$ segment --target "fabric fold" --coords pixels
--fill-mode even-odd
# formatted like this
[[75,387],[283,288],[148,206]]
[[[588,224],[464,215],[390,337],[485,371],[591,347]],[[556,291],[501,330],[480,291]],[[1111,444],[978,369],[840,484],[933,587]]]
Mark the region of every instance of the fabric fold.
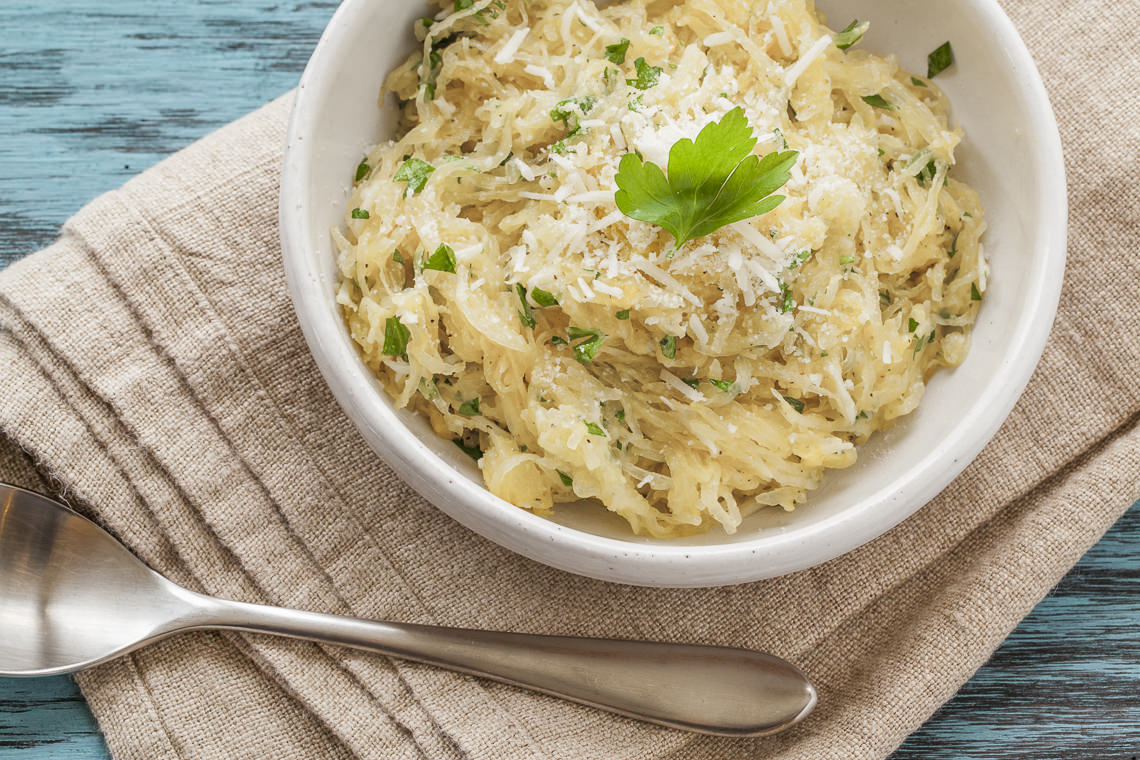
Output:
[[[821,688],[821,706],[808,723],[768,740],[709,738],[663,729],[481,680],[331,647],[238,634],[184,634],[82,675],[79,680],[117,760],[192,758],[382,758],[491,760],[803,758],[883,758],[961,685],[1030,609],[1140,494],[1140,347],[1117,338],[1140,330],[1140,271],[1133,265],[1140,210],[1125,197],[1140,147],[1136,105],[1120,83],[1099,81],[1100,96],[1121,104],[1095,132],[1079,128],[1095,74],[1048,44],[1058,10],[1012,1],[1005,6],[1039,52],[1070,155],[1071,247],[1065,290],[1052,337],[1029,388],[990,445],[947,489],[917,514],[870,544],[817,568],[768,581],[719,589],[662,590],[616,586],[555,571],[501,549],[455,523],[421,499],[373,454],[336,405],[307,351],[286,293],[277,237],[278,173],[290,98],[281,99],[192,146],[89,205],[67,224],[59,241],[0,274],[0,477],[54,493],[97,520],[152,566],[188,588],[228,598],[371,618],[533,632],[719,643],[772,651],[801,665]],[[1111,35],[1073,44],[1114,50],[1125,42]],[[1106,9],[1096,26],[1125,23],[1126,9]],[[1058,11],[1075,25],[1080,5]]]

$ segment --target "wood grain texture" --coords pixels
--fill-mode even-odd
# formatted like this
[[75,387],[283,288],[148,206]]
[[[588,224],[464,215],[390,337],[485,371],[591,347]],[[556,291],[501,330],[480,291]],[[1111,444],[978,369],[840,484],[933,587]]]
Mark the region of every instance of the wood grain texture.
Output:
[[[335,3],[261,0],[118,0],[114,4],[89,0],[7,0],[0,5],[0,265],[52,242],[61,223],[84,203],[202,135],[293,87]],[[972,680],[893,756],[893,760],[1007,759],[1136,760],[1140,757],[1140,507],[1138,503],[1035,610]],[[0,760],[104,760],[108,756],[97,729],[72,680],[64,678],[24,680],[0,679]]]

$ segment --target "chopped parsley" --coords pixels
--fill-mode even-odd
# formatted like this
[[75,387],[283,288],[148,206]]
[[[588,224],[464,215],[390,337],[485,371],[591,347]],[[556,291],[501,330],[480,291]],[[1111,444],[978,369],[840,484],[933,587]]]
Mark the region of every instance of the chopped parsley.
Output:
[[583,364],[592,362],[596,357],[607,336],[600,329],[586,329],[571,326],[566,330],[570,341],[582,340],[574,345],[572,347],[576,359]]
[[912,85],[920,87],[927,88],[928,86],[924,81],[913,76],[911,76],[910,79]]
[[669,359],[675,359],[677,348],[677,340],[675,336],[669,335],[664,338],[660,341],[660,345],[663,356]]
[[734,387],[734,381],[724,380],[710,379],[709,382],[721,391],[727,393],[732,392]]
[[794,409],[799,413],[803,413],[805,406],[804,402],[793,397],[787,396],[783,396],[783,399]]
[[619,320],[629,320],[630,316],[630,309],[624,309],[616,312],[615,317]]
[[855,260],[853,256],[844,256],[839,259],[840,264],[848,265],[849,264],[853,264]]
[[786,283],[780,282],[780,293],[779,308],[781,313],[785,314],[793,310],[795,306],[793,295],[789,286]]
[[385,333],[382,351],[385,355],[400,356],[405,355],[410,337],[410,330],[402,324],[397,316],[387,317],[385,324]]
[[928,56],[928,70],[927,77],[932,78],[946,69],[954,63],[954,58],[951,43],[947,41],[931,52]]
[[402,264],[404,263],[404,259],[400,250],[396,248],[393,253],[392,258],[395,263]]
[[480,409],[480,400],[477,396],[476,398],[463,402],[458,409],[458,414],[466,416],[477,416],[481,414]]
[[441,244],[430,257],[424,261],[423,268],[433,270],[454,273],[456,272],[456,258],[453,249],[446,244]]
[[909,332],[914,333],[919,325],[919,322],[913,318],[909,318],[908,326]]
[[626,415],[624,409],[620,409],[614,414],[615,418],[620,422],[624,422]]
[[405,160],[394,177],[395,181],[408,182],[405,191],[405,196],[414,195],[422,191],[425,186],[430,175],[435,169],[431,164],[417,158],[412,157]]
[[550,112],[551,118],[555,121],[561,121],[568,129],[570,119],[573,118],[577,121],[577,117],[574,113],[575,109],[583,115],[587,114],[593,107],[595,100],[593,97],[587,96],[580,98],[569,98],[558,102]]
[[778,127],[773,129],[773,133],[780,143],[781,149],[787,150],[789,146],[785,137],[781,130]]
[[642,56],[635,60],[636,78],[626,80],[627,84],[641,90],[646,90],[657,85],[663,68],[649,65]]
[[567,487],[573,487],[573,479],[567,474],[557,469],[556,471],[563,485]]
[[366,177],[371,170],[371,166],[367,162],[367,157],[361,161],[356,170],[355,175],[355,181],[359,182]]
[[952,240],[951,248],[948,252],[948,257],[953,258],[957,254],[958,250],[957,246],[960,232],[956,232]]
[[654,26],[649,32],[650,35],[663,36],[664,34],[664,28],[661,26]]
[[874,95],[863,96],[862,99],[867,104],[877,108],[888,110],[895,110],[895,106],[888,101],[879,94],[872,94]]
[[474,460],[477,461],[481,459],[483,455],[482,450],[477,446],[470,446],[464,443],[462,439],[456,437],[452,442],[462,451]]
[[681,139],[670,148],[667,177],[659,166],[631,152],[622,157],[615,180],[619,188],[615,195],[616,205],[626,216],[664,228],[674,236],[674,251],[688,241],[701,237],[729,224],[766,213],[779,205],[785,197],[771,194],[787,182],[798,155],[795,151],[774,152],[760,158],[750,153],[757,142],[741,108],[737,106],[722,119],[703,128],[695,140]]
[[367,210],[359,208],[354,208],[350,214],[352,219],[358,219],[362,220],[370,218],[370,214]]
[[429,400],[439,398],[440,394],[434,378],[430,379],[421,377],[418,385],[418,389],[423,396]]
[[698,388],[700,383],[700,379],[695,377],[690,378],[682,378],[682,382],[684,383],[694,390]]
[[982,301],[982,296],[978,288],[976,283],[971,283],[971,301]]
[[533,310],[527,299],[527,291],[524,285],[516,283],[516,291],[522,306],[518,311],[521,322],[526,326],[532,329],[536,328],[536,321],[533,314]]
[[541,307],[550,307],[558,304],[557,298],[550,293],[540,288],[536,287],[531,290],[530,296],[532,300]]
[[600,436],[606,436],[606,433],[604,429],[598,425],[592,422],[584,422],[585,426],[590,434]]
[[854,20],[845,28],[834,36],[834,43],[840,50],[845,50],[858,43],[869,28],[869,22],[861,22]]
[[815,251],[814,249],[805,249],[793,255],[792,261],[787,268],[794,269],[811,257]]
[[621,65],[625,63],[626,57],[631,40],[623,38],[620,42],[605,46],[605,58],[614,64]]
[[935,161],[931,160],[915,176],[916,180],[920,186],[925,187],[933,180],[937,172],[937,167]]
[[889,292],[884,290],[879,292],[880,301],[885,305],[890,305],[892,302],[892,298]]

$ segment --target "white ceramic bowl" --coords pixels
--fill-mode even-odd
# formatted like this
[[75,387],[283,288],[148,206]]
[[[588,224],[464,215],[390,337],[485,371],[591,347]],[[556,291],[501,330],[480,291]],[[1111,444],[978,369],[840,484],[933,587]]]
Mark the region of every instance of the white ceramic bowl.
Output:
[[289,130],[281,196],[281,233],[289,285],[301,326],[317,362],[339,403],[377,452],[420,493],[465,526],[510,549],[557,568],[609,581],[654,586],[711,586],[746,582],[810,567],[840,555],[884,533],[934,497],[976,456],[1011,410],[1038,361],[1055,314],[1064,270],[1067,212],[1063,161],[1055,120],[1037,71],[1010,21],[992,0],[950,0],[941,4],[913,0],[819,0],[840,27],[852,18],[872,21],[862,47],[881,53],[896,53],[907,69],[925,74],[926,53],[951,39],[958,63],[938,77],[967,136],[956,172],[979,190],[990,226],[984,241],[993,272],[967,361],[959,368],[935,376],[917,413],[863,448],[854,468],[826,473],[823,486],[795,513],[767,510],[749,518],[734,536],[718,532],[690,539],[664,541],[631,537],[624,523],[596,506],[563,506],[553,521],[508,504],[486,490],[472,462],[448,441],[437,438],[422,419],[394,407],[354,350],[332,296],[337,279],[330,229],[341,223],[355,166],[366,149],[390,135],[393,117],[375,106],[384,75],[412,51],[411,22],[428,8],[416,0],[346,0],[331,20],[301,80]]

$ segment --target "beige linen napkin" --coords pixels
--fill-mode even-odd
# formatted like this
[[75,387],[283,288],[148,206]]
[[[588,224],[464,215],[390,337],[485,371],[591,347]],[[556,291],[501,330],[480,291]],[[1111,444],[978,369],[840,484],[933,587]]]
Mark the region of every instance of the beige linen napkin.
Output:
[[65,228],[59,242],[0,274],[0,427],[10,442],[0,455],[0,476],[61,494],[178,583],[224,597],[375,618],[559,634],[614,636],[728,644],[773,651],[801,665],[821,688],[821,705],[808,723],[778,738],[741,740],[700,737],[646,725],[484,681],[359,653],[250,635],[191,634],[177,637],[79,677],[116,759],[221,758],[533,759],[882,758],[960,686],[1045,593],[1140,493],[1140,315],[1138,289],[1140,111],[1130,89],[1137,72],[1134,36],[1140,17],[1135,3],[1005,3],[1039,60],[1063,129],[1072,201],[1070,263],[1061,309],[1048,349],[1029,389],[991,445],[940,497],[889,534],[838,560],[792,576],[731,588],[676,591],[620,587],[565,574],[514,555],[468,532],[419,498],[373,455],[334,403],[307,352],[286,296],[277,238],[277,181],[289,100],[279,100],[175,156],[84,209]]

